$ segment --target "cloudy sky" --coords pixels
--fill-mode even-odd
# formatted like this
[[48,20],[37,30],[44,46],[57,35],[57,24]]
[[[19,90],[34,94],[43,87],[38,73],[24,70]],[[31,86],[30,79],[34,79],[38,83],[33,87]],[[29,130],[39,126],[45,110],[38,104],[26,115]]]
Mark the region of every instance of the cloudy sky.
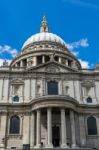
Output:
[[43,15],[46,15],[49,25],[51,32],[52,32],[60,36],[66,42],[69,49],[74,53],[81,63],[83,67],[91,68],[95,67],[96,64],[99,63],[99,0],[0,0],[0,66],[5,59],[9,62],[21,51],[21,48],[27,38],[36,33],[39,32],[39,29]]

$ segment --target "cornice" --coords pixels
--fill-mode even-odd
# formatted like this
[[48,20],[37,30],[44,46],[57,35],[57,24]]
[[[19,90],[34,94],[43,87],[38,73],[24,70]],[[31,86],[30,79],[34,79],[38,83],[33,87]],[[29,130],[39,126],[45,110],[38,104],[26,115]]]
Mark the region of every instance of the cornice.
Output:
[[[0,77],[7,77],[7,79],[10,75],[17,74],[15,75],[20,74],[26,74],[24,75],[32,73],[34,74],[38,73],[45,74],[50,74],[50,72],[43,71],[42,73],[40,70],[40,72],[37,70],[35,69],[40,68],[43,66],[41,65],[38,66],[37,66],[24,70],[26,69],[22,70],[21,70],[17,68],[17,70],[10,69],[8,70],[0,70]],[[74,74],[78,75],[83,78],[90,77],[94,78],[98,78],[97,80],[99,80],[99,73],[99,72],[90,72],[92,73],[85,72],[87,73],[83,72],[85,73],[81,72],[81,70],[78,70],[72,69],[68,67],[71,71],[72,72],[60,72],[58,73],[57,71],[57,74],[60,74],[58,75],[63,74],[61,75],[68,74]],[[64,68],[68,68],[65,66],[60,64],[60,65],[57,63],[56,63],[58,66],[62,66]],[[46,64],[43,65],[46,66]]]
[[26,79],[31,79],[44,78],[42,79],[46,78],[45,79],[49,77],[49,78],[54,77],[66,80],[74,80],[72,81],[76,80],[81,81],[88,80],[97,81],[98,83],[99,79],[99,73],[98,76],[94,76],[93,74],[89,75],[87,74],[86,76],[84,73],[84,75],[78,72],[71,72],[73,71],[67,72],[46,72],[44,71],[42,72],[34,70],[25,70],[23,71],[19,72],[21,71],[13,72],[15,71],[6,73],[2,72],[2,74],[0,71],[0,79],[10,79],[15,78],[19,79],[17,78],[22,78],[23,80]]

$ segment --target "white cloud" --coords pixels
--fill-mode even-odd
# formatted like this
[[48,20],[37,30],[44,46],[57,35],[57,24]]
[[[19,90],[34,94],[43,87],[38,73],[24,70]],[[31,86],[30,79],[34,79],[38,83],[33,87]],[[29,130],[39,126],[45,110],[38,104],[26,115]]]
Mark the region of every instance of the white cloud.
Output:
[[77,51],[72,51],[74,50],[70,51],[76,56],[80,55],[79,54],[79,52]]
[[0,66],[2,66],[4,61],[8,62],[8,66],[11,62],[11,60],[7,59],[0,59]]
[[18,50],[14,49],[10,46],[8,45],[3,45],[5,46],[0,45],[0,55],[1,55],[5,54],[3,53],[10,54],[12,58],[16,56],[18,54]]
[[81,47],[85,48],[89,47],[89,43],[87,38],[83,38],[81,39],[78,41],[77,41],[70,43],[66,43],[68,49],[71,50],[72,53],[76,56],[80,55],[79,54],[79,51],[76,50],[76,51],[73,49],[77,49]]
[[4,61],[4,59],[0,59],[0,66],[2,66]]
[[85,48],[89,46],[88,39],[87,38],[83,38],[78,41],[72,42],[73,43],[68,43],[66,44],[68,48],[68,49],[73,50],[76,48],[83,47]]
[[90,65],[88,61],[86,61],[79,59],[80,65],[81,63],[82,68],[86,68],[89,69],[90,67]]
[[11,57],[15,57],[18,53],[19,52],[15,49],[11,49],[13,50],[9,53],[13,56]]
[[64,2],[68,2],[69,3],[78,5],[84,7],[89,8],[93,8],[99,10],[99,5],[91,2],[85,2],[82,0],[63,0]]

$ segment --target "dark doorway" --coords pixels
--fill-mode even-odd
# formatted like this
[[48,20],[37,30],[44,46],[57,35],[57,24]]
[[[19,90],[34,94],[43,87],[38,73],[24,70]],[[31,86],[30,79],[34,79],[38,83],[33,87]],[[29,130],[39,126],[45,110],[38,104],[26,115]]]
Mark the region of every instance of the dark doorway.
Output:
[[53,128],[52,126],[52,139],[53,145],[54,147],[58,147],[60,144],[60,134],[59,127],[58,126],[54,126]]

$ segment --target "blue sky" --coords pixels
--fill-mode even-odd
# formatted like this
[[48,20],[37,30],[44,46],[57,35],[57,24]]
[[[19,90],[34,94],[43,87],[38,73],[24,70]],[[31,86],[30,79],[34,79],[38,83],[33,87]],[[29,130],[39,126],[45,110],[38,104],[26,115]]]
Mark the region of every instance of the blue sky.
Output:
[[93,68],[98,62],[99,64],[99,0],[0,0],[0,54],[0,65],[5,58],[6,60],[10,61],[17,53],[21,51],[21,48],[26,39],[31,36],[31,35],[36,33],[39,32],[39,29],[43,15],[46,15],[50,28],[51,32],[52,32],[60,36],[66,42],[68,46],[71,50],[81,62],[84,68],[85,67],[89,67]]

